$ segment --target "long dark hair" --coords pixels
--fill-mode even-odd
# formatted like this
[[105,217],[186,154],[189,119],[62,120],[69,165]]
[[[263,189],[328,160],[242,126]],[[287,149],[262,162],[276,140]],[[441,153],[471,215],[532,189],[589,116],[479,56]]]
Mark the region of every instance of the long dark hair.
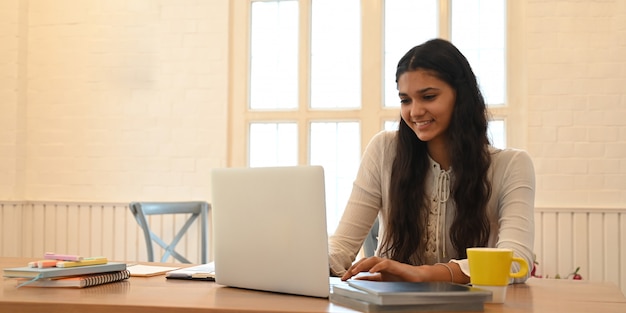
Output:
[[[450,238],[459,258],[466,258],[465,248],[486,245],[489,237],[489,224],[486,212],[491,190],[491,185],[487,173],[491,161],[487,132],[488,120],[485,102],[478,86],[476,78],[467,60],[455,46],[443,39],[433,39],[411,49],[399,61],[396,73],[396,82],[403,73],[419,69],[427,70],[450,85],[456,91],[456,98],[450,124],[447,133],[452,167],[454,171],[454,183],[451,187],[451,196],[456,205],[456,213],[451,228]],[[386,235],[382,240],[382,253],[397,261],[418,265],[424,263],[427,227],[430,204],[425,193],[425,178],[429,167],[427,143],[420,140],[406,123],[400,119],[395,160],[393,164],[390,185],[390,209],[386,227]]]

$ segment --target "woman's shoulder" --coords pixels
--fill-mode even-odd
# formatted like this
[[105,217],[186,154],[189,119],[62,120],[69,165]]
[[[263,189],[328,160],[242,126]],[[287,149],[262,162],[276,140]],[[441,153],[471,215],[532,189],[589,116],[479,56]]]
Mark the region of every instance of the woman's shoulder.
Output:
[[393,159],[395,155],[396,135],[397,131],[382,131],[375,134],[370,140],[365,150],[364,158],[371,158],[377,160],[384,163],[388,161]]
[[524,167],[531,166],[532,168],[532,160],[530,156],[526,150],[519,149],[515,148],[509,148],[501,149],[490,146],[489,149],[492,157],[492,161],[496,167],[501,166],[508,166],[512,164],[519,164]]
[[529,156],[528,152],[526,150],[515,148],[506,148],[502,149],[491,146],[489,146],[489,150],[493,157],[504,158],[510,158],[521,155],[522,156]]
[[382,149],[386,149],[390,147],[390,145],[391,145],[395,144],[397,136],[396,137],[397,131],[393,130],[384,130],[375,134],[371,139],[368,145],[371,146],[375,146]]
[[391,141],[395,140],[398,130],[382,130],[375,134],[372,138],[372,140],[376,140]]

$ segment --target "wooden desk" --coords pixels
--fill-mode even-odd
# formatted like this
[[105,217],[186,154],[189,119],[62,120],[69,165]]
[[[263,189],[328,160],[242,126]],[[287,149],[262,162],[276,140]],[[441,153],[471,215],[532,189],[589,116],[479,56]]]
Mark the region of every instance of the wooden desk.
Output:
[[[14,279],[3,278],[0,294],[0,313],[22,313],[41,312],[52,313],[85,312],[89,313],[112,312],[116,313],[171,312],[293,312],[356,312],[331,303],[326,299],[296,296],[224,287],[211,282],[174,280],[167,280],[162,275],[148,278],[133,277],[128,281],[80,289],[46,288],[16,288],[16,283]],[[540,279],[531,279],[525,284],[513,285],[509,287],[506,302],[502,304],[486,304],[484,312],[626,312],[626,299],[616,285],[583,281]],[[0,258],[0,268],[23,266],[33,259],[17,258]]]

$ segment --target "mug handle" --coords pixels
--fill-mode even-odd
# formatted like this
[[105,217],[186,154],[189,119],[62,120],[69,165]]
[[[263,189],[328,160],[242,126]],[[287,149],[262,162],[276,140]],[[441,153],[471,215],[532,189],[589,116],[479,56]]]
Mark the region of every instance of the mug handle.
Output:
[[510,277],[515,278],[520,278],[524,276],[528,273],[528,266],[527,262],[523,259],[518,257],[513,257],[512,260],[520,264],[520,269],[519,271],[514,273],[510,273]]

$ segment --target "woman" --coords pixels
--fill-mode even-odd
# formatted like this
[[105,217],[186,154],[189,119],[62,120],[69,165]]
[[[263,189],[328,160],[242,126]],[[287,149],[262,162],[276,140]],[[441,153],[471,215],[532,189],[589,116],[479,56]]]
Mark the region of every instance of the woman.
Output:
[[[469,269],[465,248],[479,246],[509,248],[532,265],[533,258],[534,224],[533,217],[535,181],[532,161],[525,151],[510,149],[500,150],[490,146],[487,131],[488,124],[486,106],[475,77],[467,60],[449,41],[434,39],[411,49],[398,63],[396,77],[401,106],[400,130],[381,132],[372,139],[365,152],[344,214],[329,243],[331,272],[346,280],[362,272],[372,273],[358,278],[375,280],[433,281],[469,282]],[[377,255],[353,263],[364,239],[377,216],[380,221]],[[523,283],[527,276],[516,280]]]

